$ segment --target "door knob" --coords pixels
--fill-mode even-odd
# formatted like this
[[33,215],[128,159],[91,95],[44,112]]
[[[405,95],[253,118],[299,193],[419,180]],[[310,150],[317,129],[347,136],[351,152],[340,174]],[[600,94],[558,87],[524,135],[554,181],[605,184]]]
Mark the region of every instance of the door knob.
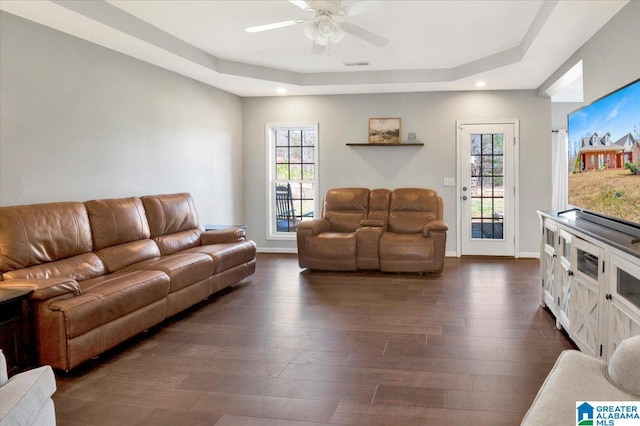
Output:
[[467,200],[467,196],[463,196],[462,198],[463,200]]
[[462,191],[467,191],[467,187],[466,186],[462,188],[464,190]]

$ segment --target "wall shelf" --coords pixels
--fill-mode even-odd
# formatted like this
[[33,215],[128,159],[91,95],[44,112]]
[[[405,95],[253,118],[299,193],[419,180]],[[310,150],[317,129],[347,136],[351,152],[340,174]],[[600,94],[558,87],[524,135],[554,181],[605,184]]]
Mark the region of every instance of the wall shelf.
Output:
[[382,143],[378,144],[368,143],[346,143],[347,146],[370,146],[374,147],[385,146],[397,147],[402,146],[424,146],[424,143],[420,142],[404,142],[399,144],[395,143]]

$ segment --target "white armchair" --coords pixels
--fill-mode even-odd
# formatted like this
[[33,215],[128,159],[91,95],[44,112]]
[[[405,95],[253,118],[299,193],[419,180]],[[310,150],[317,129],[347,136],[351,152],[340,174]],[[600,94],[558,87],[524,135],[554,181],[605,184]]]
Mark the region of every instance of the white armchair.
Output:
[[576,402],[583,401],[640,401],[640,335],[624,340],[616,349],[610,359],[608,364],[575,350],[567,350],[562,353],[542,386],[533,403],[523,420],[522,426],[558,425],[576,425]]
[[55,377],[50,366],[44,366],[17,374],[8,380],[6,360],[0,349],[0,426],[22,426],[30,425],[47,426],[56,424],[54,404],[51,398],[56,389]]

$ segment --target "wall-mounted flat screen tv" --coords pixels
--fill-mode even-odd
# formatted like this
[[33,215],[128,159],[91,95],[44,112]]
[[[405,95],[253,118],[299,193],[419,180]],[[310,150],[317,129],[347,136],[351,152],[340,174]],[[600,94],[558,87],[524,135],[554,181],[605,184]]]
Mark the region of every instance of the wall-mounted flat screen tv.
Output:
[[568,162],[569,172],[568,186],[569,205],[581,211],[591,213],[640,228],[640,79],[631,83],[573,112],[568,115]]

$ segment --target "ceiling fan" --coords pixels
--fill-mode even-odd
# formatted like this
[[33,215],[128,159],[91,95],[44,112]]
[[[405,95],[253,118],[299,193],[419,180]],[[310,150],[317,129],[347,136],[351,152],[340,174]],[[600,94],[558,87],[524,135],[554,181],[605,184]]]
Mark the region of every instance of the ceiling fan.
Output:
[[338,43],[346,33],[350,34],[377,46],[382,47],[388,44],[389,40],[381,35],[372,32],[364,28],[346,21],[348,17],[353,16],[371,11],[374,2],[365,0],[343,6],[342,0],[288,0],[294,5],[315,15],[310,18],[302,18],[245,28],[245,31],[252,33],[276,29],[296,25],[305,25],[304,33],[312,42],[312,53],[322,53],[329,43]]

